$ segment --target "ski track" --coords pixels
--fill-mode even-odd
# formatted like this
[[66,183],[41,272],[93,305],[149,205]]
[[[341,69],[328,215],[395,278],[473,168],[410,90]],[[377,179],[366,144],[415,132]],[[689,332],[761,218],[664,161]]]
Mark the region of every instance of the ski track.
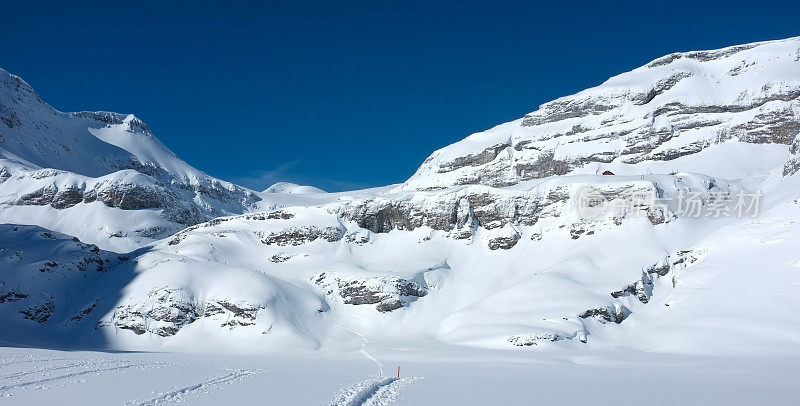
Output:
[[389,383],[378,388],[372,396],[362,403],[363,406],[386,406],[394,403],[401,393],[401,391],[412,383],[423,378],[417,377],[408,377],[406,378],[393,378],[394,380]]
[[78,359],[76,358],[61,358],[57,359],[39,358],[34,359],[10,360],[4,360],[0,361],[3,364],[0,366],[8,366],[25,363],[41,362],[62,361],[73,361]]
[[78,376],[97,373],[121,370],[130,368],[137,365],[133,363],[126,363],[126,364],[105,368],[98,368],[79,371],[57,376],[49,377],[21,383],[0,386],[0,393],[11,390],[24,388],[35,385],[40,385],[67,379]]
[[17,372],[2,376],[2,379],[13,379],[28,375],[48,372],[77,367],[88,366],[92,364],[85,362],[81,363],[74,363],[55,367],[49,368],[43,368],[24,371]]
[[[96,360],[87,360],[83,362],[71,363],[64,365],[53,365],[43,368],[34,368],[7,374],[1,377],[3,381],[16,380],[30,375],[41,374],[47,375],[42,378],[20,382],[10,383],[0,386],[0,395],[11,395],[11,391],[19,389],[46,389],[45,384],[67,380],[71,378],[92,374],[96,374],[150,366],[156,366],[160,367],[178,365],[166,362],[144,363],[139,363],[129,360],[121,359],[112,361]],[[233,372],[161,394],[156,397],[144,401],[138,400],[126,402],[126,405],[154,405],[183,401],[185,396],[195,394],[199,392],[208,392],[212,389],[218,389],[224,385],[232,383],[245,377],[267,372],[264,370],[237,370]],[[36,358],[36,359],[13,360],[10,364],[53,361],[75,361],[75,358],[59,359]],[[52,372],[71,369],[76,368],[80,370],[53,376]]]
[[194,394],[194,393],[237,381],[247,376],[251,376],[266,372],[261,370],[237,370],[237,371],[184,387],[167,393],[163,393],[156,397],[142,402],[138,401],[127,402],[126,405],[148,406],[182,401],[185,396]]
[[389,377],[382,377],[380,378],[371,378],[363,380],[343,389],[329,402],[329,406],[380,406],[392,404],[400,394],[401,390],[417,380],[422,379],[418,377],[399,378]]

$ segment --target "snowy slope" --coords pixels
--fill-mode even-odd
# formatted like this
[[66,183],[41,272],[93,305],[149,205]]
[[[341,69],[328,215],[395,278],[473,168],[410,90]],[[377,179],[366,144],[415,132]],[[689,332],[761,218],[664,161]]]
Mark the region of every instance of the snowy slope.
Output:
[[3,181],[0,185],[0,221],[22,224],[34,224],[74,235],[107,248],[131,250],[156,239],[165,237],[185,227],[220,215],[243,212],[260,200],[255,193],[239,186],[210,177],[181,160],[156,138],[142,121],[132,115],[103,112],[62,113],[50,106],[21,78],[0,69],[0,174]]
[[[582,173],[600,173],[608,169],[618,174],[662,173],[673,171],[695,171],[731,179],[771,170],[785,161],[785,145],[791,144],[800,129],[800,37],[783,40],[749,44],[716,50],[670,54],[632,71],[611,78],[599,86],[543,104],[539,109],[522,118],[473,135],[433,153],[404,185],[404,189],[435,189],[467,184],[502,186],[549,176]],[[692,155],[710,156],[706,160]]]
[[[221,218],[192,227],[133,254],[130,262],[113,269],[111,281],[87,286],[83,297],[70,294],[67,302],[32,297],[45,273],[36,274],[32,286],[5,279],[14,292],[28,296],[15,302],[19,309],[40,307],[49,300],[57,310],[89,308],[101,296],[107,307],[76,324],[64,324],[75,312],[34,324],[17,310],[6,313],[9,323],[22,323],[37,332],[16,339],[59,340],[98,328],[90,340],[117,348],[192,350],[225,348],[231,351],[276,350],[287,347],[359,349],[365,339],[378,347],[402,337],[406,343],[433,341],[487,348],[609,346],[624,338],[628,347],[669,351],[727,354],[748,345],[769,353],[793,352],[800,338],[790,327],[800,321],[790,305],[797,301],[797,243],[798,203],[785,197],[798,196],[796,176],[770,193],[781,198],[765,201],[759,218],[670,218],[662,224],[650,213],[655,207],[644,206],[620,218],[610,211],[591,220],[577,218],[574,198],[552,205],[534,225],[512,224],[488,229],[476,225],[466,238],[458,228],[446,232],[423,225],[411,231],[374,232],[358,225],[358,219],[346,220],[339,214],[358,201],[335,202],[319,207],[299,207]],[[684,175],[651,175],[643,181],[584,176],[566,184],[568,189],[591,183],[600,190],[618,191],[620,187],[660,187],[666,195],[679,194],[677,184],[707,195],[706,178]],[[4,230],[4,251],[9,265],[29,274],[47,258],[62,258],[60,247],[28,266],[25,242],[30,236]],[[769,347],[756,345],[765,340],[763,329],[772,330]],[[736,194],[734,183],[715,187]],[[50,291],[74,292],[73,288],[46,288]],[[545,196],[564,184],[549,185]],[[745,296],[758,307],[740,303]],[[757,319],[762,328],[748,329]],[[720,317],[719,308],[731,313]]]
[[[183,164],[159,145],[132,117],[99,126],[97,119],[49,111],[53,117],[91,130],[75,131],[100,147],[75,154],[107,154],[116,167],[100,162],[85,168],[51,153],[53,144],[38,153],[22,140],[48,131],[23,131],[31,117],[4,124],[0,221],[45,227],[0,226],[2,323],[15,328],[0,330],[0,340],[27,345],[183,351],[269,352],[293,350],[356,353],[375,361],[378,354],[445,347],[470,354],[473,349],[578,354],[633,350],[696,355],[782,357],[799,355],[800,253],[800,173],[796,172],[800,126],[800,38],[716,50],[673,54],[580,93],[545,104],[538,111],[435,152],[405,184],[335,194],[282,182],[259,194],[207,177]],[[138,250],[122,256],[115,253],[113,237]],[[390,381],[371,380],[353,391],[391,387]],[[77,266],[97,256],[104,265],[102,270]],[[32,95],[11,110],[22,111],[38,100]],[[139,231],[143,225],[165,229],[148,236]],[[65,234],[75,235],[101,247],[89,247]],[[138,164],[157,169],[151,174]]]
[[268,193],[278,193],[301,194],[305,194],[324,193],[324,191],[316,187],[299,185],[293,183],[287,182],[279,182],[272,185],[263,192]]

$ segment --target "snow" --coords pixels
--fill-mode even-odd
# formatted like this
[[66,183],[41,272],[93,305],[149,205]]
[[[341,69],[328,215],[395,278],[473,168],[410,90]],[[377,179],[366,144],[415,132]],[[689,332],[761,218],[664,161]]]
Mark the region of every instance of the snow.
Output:
[[[109,273],[91,273],[81,294],[61,280],[5,280],[18,291],[33,292],[43,286],[62,313],[53,316],[54,320],[68,319],[74,310],[100,299],[102,309],[52,337],[50,324],[33,325],[15,315],[40,300],[38,295],[5,306],[7,324],[25,324],[15,340],[31,340],[31,331],[43,342],[74,336],[121,350],[206,350],[220,347],[232,352],[270,352],[288,349],[360,348],[363,339],[376,346],[404,337],[410,346],[426,346],[431,341],[463,346],[512,350],[510,338],[552,334],[566,339],[535,344],[542,348],[603,348],[658,349],[663,352],[731,355],[743,348],[764,355],[796,354],[800,337],[792,328],[800,319],[787,303],[795,303],[798,296],[797,255],[797,202],[779,196],[797,197],[795,176],[763,192],[776,198],[763,200],[758,218],[679,218],[654,227],[646,217],[632,215],[616,225],[610,211],[587,223],[579,218],[572,200],[533,226],[509,225],[491,229],[478,228],[471,241],[455,240],[444,232],[425,228],[376,234],[340,217],[338,200],[319,207],[287,207],[279,210],[221,218],[188,229],[131,254],[131,259]],[[585,175],[559,177],[503,192],[515,196],[520,193],[541,194],[566,186],[572,196],[588,184],[605,191],[625,187],[644,190],[658,188],[667,198],[685,189],[707,194],[711,179],[702,175],[680,174],[638,177]],[[678,262],[682,251],[691,252],[696,262],[655,279],[649,303],[641,303],[631,296],[615,299],[608,295],[640,279],[645,268],[664,261]],[[22,242],[43,231],[35,228],[15,231],[4,225],[3,237],[13,248],[2,257],[9,263],[36,269],[41,263]],[[353,305],[344,300],[344,287],[354,283],[361,289],[381,292],[383,302],[400,299],[403,308],[382,314],[372,305]],[[600,323],[578,317],[584,310],[613,305],[626,308],[631,314],[620,326]],[[61,244],[75,244],[65,235],[54,240],[39,238],[36,248],[41,258],[63,258]],[[487,246],[492,238],[517,234],[520,242],[512,249],[491,251]],[[394,284],[410,282],[427,289],[425,297],[406,296],[392,291]],[[244,319],[234,311],[208,312],[222,303],[253,311]],[[155,308],[176,315],[176,320],[165,321],[160,315],[140,316]],[[594,233],[575,239],[569,232],[576,224]],[[734,194],[740,188],[735,184],[716,179],[714,183]],[[82,273],[65,268],[63,277],[81,279]],[[175,327],[177,333],[161,336],[154,333]],[[589,336],[585,345],[576,338]],[[11,255],[21,251],[23,260]]]
[[301,194],[326,193],[324,191],[318,188],[311,186],[298,185],[293,183],[287,182],[279,182],[272,185],[263,192],[266,193],[278,193]]
[[412,383],[419,378],[380,377],[376,378],[369,378],[358,382],[342,390],[330,401],[329,405],[334,406],[382,405],[392,404],[395,399],[399,396],[401,390]]
[[[600,163],[592,162],[572,173],[625,167],[638,173],[657,173],[674,162],[649,159],[630,165],[629,159],[648,157],[647,153],[625,151],[631,147],[647,147],[659,137],[657,130],[667,130],[669,141],[653,152],[662,151],[670,146],[680,150],[702,140],[701,145],[715,145],[726,141],[737,124],[753,121],[759,115],[781,112],[794,117],[800,116],[796,96],[800,83],[799,37],[783,40],[749,44],[737,52],[728,53],[736,48],[676,54],[679,58],[657,66],[652,65],[669,57],[660,58],[647,65],[611,78],[598,86],[541,105],[538,110],[518,119],[469,136],[462,140],[434,152],[401,187],[407,190],[427,190],[467,183],[490,184],[485,179],[487,171],[492,173],[491,180],[502,183],[516,183],[524,173],[518,169],[538,160],[545,151],[554,151],[553,159],[580,159],[604,152],[619,154],[610,162]],[[704,174],[729,178],[738,178],[751,175],[750,167],[739,166],[737,160],[714,160],[713,166],[702,168]],[[489,162],[452,169],[448,166],[460,158],[472,156],[498,146],[506,148]],[[649,91],[659,88],[659,84],[674,77],[680,78],[675,84],[643,103]],[[696,56],[704,52],[722,56],[705,60]],[[698,110],[689,114],[679,113],[684,105]],[[568,114],[573,110],[581,110],[580,114]],[[777,160],[786,159],[785,151]],[[673,165],[670,169],[686,170]]]
[[800,394],[795,378],[800,372],[796,358],[778,360],[748,357],[743,364],[740,358],[680,356],[637,352],[607,351],[590,355],[500,354],[485,352],[460,354],[457,359],[443,359],[441,348],[432,348],[417,359],[402,359],[391,362],[401,366],[401,377],[376,377],[373,365],[362,359],[338,356],[292,357],[257,355],[235,355],[61,351],[4,347],[0,358],[3,379],[0,394],[3,403],[11,405],[63,403],[89,405],[127,404],[136,405],[181,403],[199,405],[268,403],[303,405],[363,405],[412,404],[416,405],[518,403],[607,404],[638,400],[654,405],[695,404],[793,404]]
[[[654,404],[792,403],[800,394],[796,379],[800,357],[800,227],[800,173],[783,173],[796,133],[770,138],[800,118],[797,101],[799,38],[738,48],[676,54],[612,78],[600,86],[546,104],[524,118],[500,125],[435,152],[405,184],[336,193],[281,181],[260,193],[207,176],[176,157],[135,116],[102,112],[62,113],[49,106],[22,80],[1,70],[0,211],[0,325],[1,396],[10,404],[156,404],[182,402],[204,404],[267,402],[281,404],[483,404],[501,402],[615,403],[633,400]],[[755,192],[763,196],[754,215],[677,215],[682,197],[694,193],[707,211],[715,197]],[[516,169],[537,163],[547,149],[551,160],[583,162],[562,172],[527,177]],[[677,104],[722,109],[678,115],[653,113]],[[583,158],[642,146],[652,144],[651,151],[619,155],[607,162]],[[615,205],[638,193],[657,197],[667,203],[639,202],[618,211]],[[689,73],[642,105],[641,97],[677,73]],[[580,197],[591,191],[607,204],[587,207]],[[778,113],[783,127],[763,127],[762,117]],[[731,127],[752,125],[745,133],[729,137]],[[90,198],[69,199],[69,190]],[[577,116],[558,116],[578,108]]]
[[[3,133],[0,139],[0,173],[6,174],[0,184],[0,222],[36,225],[77,236],[87,242],[118,251],[130,251],[172,234],[195,222],[195,217],[205,220],[222,215],[243,213],[253,207],[259,199],[254,191],[208,176],[180,159],[153,135],[144,123],[133,115],[104,112],[63,113],[50,106],[22,79],[0,68],[0,106],[4,115]],[[70,188],[84,192],[103,185],[108,189],[118,188],[122,185],[139,185],[158,190],[162,201],[179,197],[187,207],[188,218],[177,219],[164,211],[150,208],[126,210],[124,214],[114,207],[106,208],[80,198],[66,210],[52,210],[47,201],[40,204],[20,204],[19,198],[44,189],[63,191]]]

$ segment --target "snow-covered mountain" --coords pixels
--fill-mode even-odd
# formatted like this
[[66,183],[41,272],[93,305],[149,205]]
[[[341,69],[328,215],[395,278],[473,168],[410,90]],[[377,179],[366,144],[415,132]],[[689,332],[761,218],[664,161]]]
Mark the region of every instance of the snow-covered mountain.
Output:
[[260,200],[257,194],[245,188],[210,177],[181,160],[152,135],[147,125],[134,116],[107,112],[62,113],[50,106],[21,78],[0,69],[0,176],[4,180],[0,185],[0,221],[19,224],[33,224],[70,234],[110,249],[129,250],[169,235],[185,227],[222,215],[245,212]]
[[800,130],[800,112],[797,102],[800,92],[798,39],[741,45],[718,50],[669,54],[634,70],[611,78],[599,86],[543,104],[538,110],[519,119],[470,136],[463,140],[434,152],[402,188],[414,190],[426,190],[473,184],[504,186],[555,175],[580,174],[596,174],[608,170],[618,174],[662,173],[673,171],[696,171],[732,179],[772,170],[776,161],[785,158],[785,149],[775,145],[790,145]]
[[[259,193],[208,177],[175,157],[134,117],[103,113],[60,113],[47,106],[21,79],[3,72],[0,207],[0,233],[0,303],[3,341],[28,344],[146,349],[271,351],[289,349],[358,350],[368,347],[409,348],[430,343],[515,350],[587,351],[600,348],[712,354],[741,352],[797,353],[800,294],[800,157],[800,37],[708,51],[671,54],[586,91],[547,103],[537,111],[434,152],[407,182],[382,188],[338,193],[281,183]],[[142,224],[163,227],[157,234],[142,233]]]

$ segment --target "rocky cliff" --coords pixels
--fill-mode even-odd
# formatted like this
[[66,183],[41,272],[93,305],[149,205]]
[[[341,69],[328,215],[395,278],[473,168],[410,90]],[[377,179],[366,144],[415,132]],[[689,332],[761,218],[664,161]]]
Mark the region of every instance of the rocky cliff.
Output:
[[[283,183],[259,193],[206,176],[178,159],[153,137],[148,127],[134,116],[109,113],[61,113],[51,108],[22,80],[4,72],[0,112],[0,221],[41,226],[0,226],[0,303],[3,339],[26,343],[69,342],[124,349],[180,349],[202,340],[222,348],[271,351],[297,347],[362,349],[365,342],[409,346],[422,341],[513,350],[555,348],[577,351],[605,348],[652,348],[655,341],[663,351],[754,349],[767,341],[777,350],[796,347],[797,301],[797,250],[800,192],[798,149],[800,130],[800,37],[715,50],[671,54],[585,91],[544,104],[537,111],[434,152],[408,181],[395,187],[335,193]],[[763,325],[770,337],[741,325]]]

